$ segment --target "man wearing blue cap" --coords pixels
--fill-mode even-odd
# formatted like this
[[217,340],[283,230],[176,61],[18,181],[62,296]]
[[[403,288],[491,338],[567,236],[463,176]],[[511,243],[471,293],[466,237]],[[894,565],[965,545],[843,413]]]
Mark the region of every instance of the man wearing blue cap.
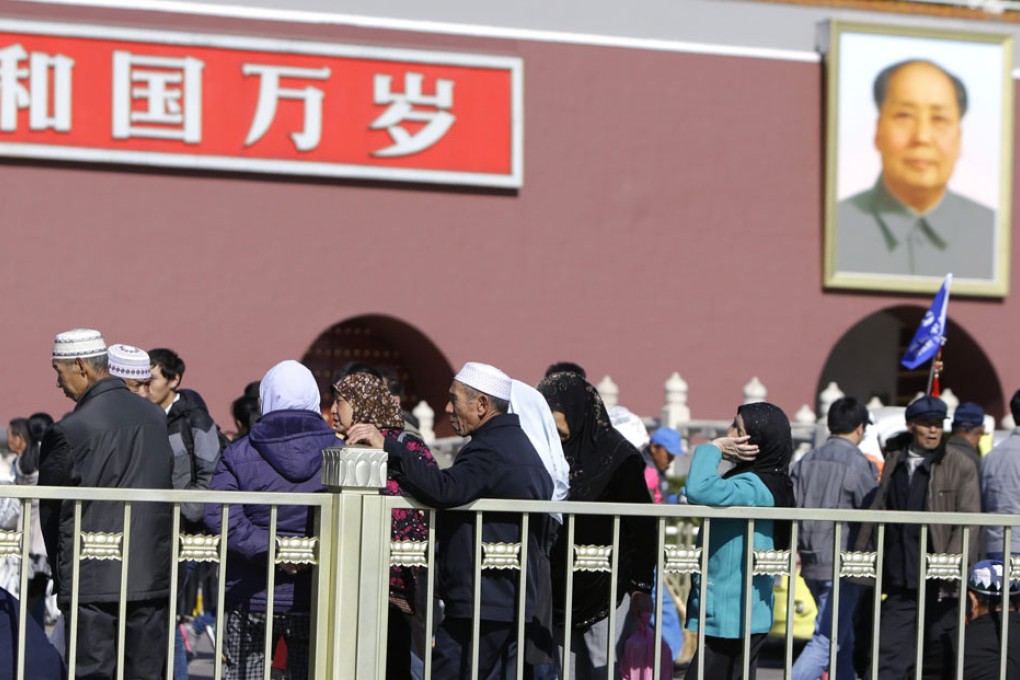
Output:
[[[641,452],[646,464],[645,473],[645,480],[654,503],[677,503],[677,495],[670,495],[667,473],[676,458],[684,453],[682,438],[678,430],[668,427],[660,427],[651,434],[648,444],[642,448]],[[671,590],[667,587],[663,589],[662,628],[662,640],[669,648],[673,659],[679,658],[683,652],[684,636],[682,626]],[[631,633],[635,620],[629,621],[620,641],[624,643]],[[638,615],[637,608],[632,604],[631,614]],[[654,589],[651,595],[653,603],[657,594]],[[656,589],[659,582],[656,578]]]
[[[906,410],[907,432],[888,441],[883,476],[870,508],[940,513],[953,512],[981,512],[977,468],[967,456],[947,448],[944,427],[947,405],[936,397],[924,396],[911,403]],[[920,578],[920,524],[889,523],[885,525],[883,569],[883,589],[886,596],[881,608],[881,638],[879,642],[879,678],[905,678],[912,674],[914,666]],[[955,667],[954,641],[957,635],[959,588],[953,581],[936,581],[926,584],[923,653],[924,677],[952,677]],[[928,527],[927,552],[931,554],[962,554],[963,526],[933,524]],[[863,550],[871,546],[875,525],[865,524],[861,529],[854,549]],[[969,565],[976,561],[978,541],[971,539],[965,559]],[[970,537],[977,537],[976,527],[971,527]]]
[[978,447],[980,440],[985,433],[984,423],[985,413],[981,406],[973,402],[964,402],[957,407],[952,422],[952,432],[947,444],[948,449],[957,451],[971,459],[980,471],[981,457]]
[[[648,444],[642,452],[646,465],[646,478],[655,502],[660,502],[667,497],[669,487],[666,473],[676,457],[684,453],[681,435],[677,430],[667,427],[659,427],[651,436]],[[657,489],[651,489],[652,481],[657,477]]]

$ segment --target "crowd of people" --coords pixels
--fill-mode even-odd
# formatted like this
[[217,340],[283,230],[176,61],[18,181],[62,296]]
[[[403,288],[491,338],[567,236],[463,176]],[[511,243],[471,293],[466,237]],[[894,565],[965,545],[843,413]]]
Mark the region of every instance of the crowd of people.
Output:
[[[801,572],[818,606],[815,631],[793,667],[794,680],[815,680],[828,671],[834,617],[836,622],[836,680],[850,680],[870,673],[874,578],[840,578],[833,565],[835,552],[882,550],[880,632],[877,638],[877,677],[886,678],[955,678],[962,653],[963,677],[969,680],[999,679],[1003,597],[1009,601],[1009,620],[1012,627],[1020,588],[1020,572],[1003,581],[1003,556],[1003,527],[931,523],[923,533],[921,523],[886,522],[880,547],[876,523],[842,523],[839,545],[835,545],[835,522],[803,521],[797,538]],[[827,441],[792,466],[791,474],[799,507],[909,511],[935,514],[992,512],[1014,515],[1020,506],[1020,428],[982,457],[979,448],[985,435],[985,412],[978,404],[968,401],[957,406],[947,433],[947,404],[935,396],[921,396],[905,407],[905,431],[884,441],[881,470],[859,450],[871,417],[861,401],[849,396],[832,403],[827,416],[830,435]],[[921,560],[921,545],[927,554],[960,556],[963,564],[953,569],[958,573],[969,566],[968,580],[932,577]],[[1020,677],[1020,637],[1011,630],[1005,645],[1007,656],[1006,678]],[[1009,402],[1013,417],[1020,422],[1020,390]],[[961,609],[967,621],[962,651],[958,646]],[[838,589],[838,609],[833,613],[834,591]],[[867,635],[854,635],[862,627]]]
[[[610,412],[578,364],[553,364],[535,388],[486,363],[467,362],[451,382],[446,412],[457,435],[466,438],[452,465],[440,468],[402,403],[395,377],[366,364],[348,364],[334,379],[329,414],[324,419],[319,388],[309,368],[294,360],[278,362],[231,404],[237,435],[229,442],[197,392],[182,387],[186,363],[173,349],[109,345],[96,330],[77,329],[56,335],[51,359],[58,385],[76,406],[56,422],[44,414],[11,420],[8,431],[14,483],[50,486],[279,492],[321,492],[322,449],[361,443],[387,452],[387,495],[404,494],[437,509],[435,575],[402,565],[390,567],[386,666],[388,678],[422,677],[424,659],[431,657],[433,678],[515,678],[520,655],[528,678],[651,678],[656,663],[669,678],[682,644],[676,613],[682,609],[688,631],[704,630],[704,643],[689,662],[687,678],[742,678],[745,664],[752,678],[774,616],[773,576],[747,572],[747,519],[713,519],[707,541],[708,575],[695,574],[685,608],[675,607],[668,585],[656,576],[658,525],[649,515],[576,515],[573,524],[573,545],[617,547],[614,572],[570,569],[577,559],[561,514],[532,515],[525,531],[519,513],[486,512],[478,526],[474,514],[444,511],[482,498],[638,504],[680,502],[716,507],[887,509],[938,512],[1020,511],[1020,428],[984,457],[978,453],[986,414],[973,402],[957,407],[950,434],[943,431],[948,407],[936,397],[921,397],[906,407],[904,435],[886,441],[882,472],[859,449],[871,416],[859,400],[845,396],[828,409],[829,440],[794,463],[790,422],[781,408],[765,402],[741,405],[725,435],[694,447],[683,492],[671,492],[666,472],[685,449],[679,432],[663,427],[652,433],[627,410]],[[268,593],[267,557],[271,524],[281,536],[313,535],[313,515],[300,506],[180,504],[181,532],[219,534],[226,521],[228,550],[223,602],[218,602],[215,566],[189,563],[179,569],[178,601],[169,602],[173,507],[156,502],[131,506],[123,649],[117,647],[122,604],[120,563],[106,560],[75,560],[75,504],[60,500],[33,501],[28,588],[21,599],[29,619],[29,677],[62,677],[71,634],[70,606],[78,607],[74,665],[76,677],[160,678],[173,652],[175,678],[188,678],[189,624],[196,615],[223,617],[224,678],[261,678],[268,662],[292,679],[308,678],[313,582],[307,565],[281,563]],[[1002,528],[972,529],[967,542],[961,526],[932,524],[926,533],[928,552],[965,555],[971,578],[963,588],[951,580],[930,581],[920,597],[922,532],[919,524],[841,524],[837,547],[834,521],[802,521],[793,546],[790,522],[763,519],[754,522],[753,551],[798,550],[802,574],[819,609],[814,635],[795,661],[794,679],[825,678],[832,644],[838,649],[835,680],[865,676],[868,636],[855,636],[855,621],[875,584],[834,574],[834,556],[838,550],[876,550],[876,536],[884,535],[878,678],[913,678],[917,625],[923,626],[923,677],[953,677],[962,652],[968,678],[998,677],[1003,591],[1014,610],[1020,595],[1020,577],[1005,586],[1002,561],[1020,541],[1016,531],[1006,551]],[[527,580],[511,569],[482,570],[479,609],[475,610],[475,526],[484,543],[527,544]],[[81,502],[81,531],[123,532],[124,506],[111,502]],[[423,511],[394,510],[391,540],[424,541],[429,533]],[[0,629],[6,612],[17,617],[21,568],[0,584]],[[425,630],[425,578],[433,578],[442,616],[434,630]],[[1009,673],[1020,673],[1020,623],[1010,615]],[[18,528],[22,502],[0,498],[0,528]],[[968,614],[966,646],[956,649],[959,607]],[[47,591],[53,591],[62,622],[46,615]],[[653,618],[659,588],[665,605],[661,622]],[[178,644],[166,648],[172,616]],[[518,625],[524,619],[524,649],[519,653]],[[1020,422],[1020,391],[1010,404]],[[265,659],[267,627],[274,644]],[[42,633],[53,627],[51,648]]]

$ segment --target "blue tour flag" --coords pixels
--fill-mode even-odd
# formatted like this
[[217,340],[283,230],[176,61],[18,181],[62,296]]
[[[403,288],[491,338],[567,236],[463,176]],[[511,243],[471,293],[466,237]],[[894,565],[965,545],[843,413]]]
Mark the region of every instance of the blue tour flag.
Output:
[[946,276],[945,280],[934,299],[930,308],[924,317],[901,361],[902,365],[909,369],[914,369],[933,358],[937,353],[942,344],[946,325],[947,311],[952,274]]

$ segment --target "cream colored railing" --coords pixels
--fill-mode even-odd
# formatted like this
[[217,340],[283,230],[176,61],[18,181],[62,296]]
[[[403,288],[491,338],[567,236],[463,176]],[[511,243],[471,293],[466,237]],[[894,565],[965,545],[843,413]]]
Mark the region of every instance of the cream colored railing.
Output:
[[[309,494],[0,486],[0,496],[22,499],[22,525],[14,532],[0,532],[0,556],[21,556],[25,566],[30,552],[24,528],[31,520],[31,499],[61,500],[75,507],[75,575],[79,561],[94,559],[128,560],[131,537],[129,521],[134,503],[167,503],[173,505],[173,547],[169,566],[171,607],[176,600],[178,566],[187,561],[209,561],[219,565],[219,597],[222,608],[229,531],[229,505],[268,505],[271,509],[266,561],[270,610],[277,566],[288,564],[310,565],[312,576],[310,678],[374,680],[385,678],[389,567],[393,565],[420,567],[432,575],[436,557],[436,511],[406,498],[379,495],[386,478],[385,452],[368,449],[326,449],[322,476],[328,492]],[[524,533],[546,513],[562,512],[568,544],[573,544],[575,518],[584,515],[610,516],[614,527],[611,546],[575,546],[566,575],[567,610],[575,571],[615,571],[618,561],[621,518],[637,516],[654,520],[658,544],[656,570],[666,578],[708,574],[708,553],[695,544],[669,543],[666,526],[677,524],[697,530],[680,532],[681,536],[699,535],[706,542],[716,521],[737,520],[746,521],[745,543],[761,520],[818,520],[834,522],[836,545],[847,521],[876,523],[879,547],[888,523],[920,524],[920,562],[919,618],[924,616],[924,591],[930,580],[966,580],[968,565],[962,555],[928,555],[928,525],[963,525],[963,556],[980,526],[1004,526],[1006,545],[1020,522],[1020,516],[759,508],[711,508],[700,506],[485,500],[445,512],[474,512],[475,540],[473,559],[475,612],[480,610],[480,575],[487,569],[511,569],[527,580],[527,540],[514,544],[482,544],[480,528],[487,513],[519,513]],[[877,668],[883,557],[881,550],[863,553],[833,551],[833,577],[870,577],[875,581],[872,666]],[[796,551],[748,551],[745,556],[745,630],[749,624],[752,575],[796,575]],[[179,506],[187,501],[221,505],[222,531],[217,535],[181,535]],[[126,529],[122,534],[96,535],[81,526],[82,506],[98,502],[122,502]],[[405,507],[425,510],[430,524],[427,542],[390,542],[391,512]],[[310,507],[315,522],[313,535],[305,537],[278,536],[276,530],[277,508],[296,505]],[[787,677],[793,661],[794,588],[788,589],[784,666]],[[427,578],[425,630],[432,630],[439,613],[434,610],[435,579]],[[25,677],[25,615],[18,622],[17,678]],[[223,674],[223,616],[217,616],[215,678]],[[73,673],[77,608],[70,607],[69,669]],[[264,678],[270,675],[271,626],[266,625]],[[671,678],[673,668],[661,668],[656,654],[654,677]],[[660,588],[654,603],[656,620],[662,620],[663,599]],[[425,678],[430,678],[431,645],[425,645]],[[1015,557],[1005,568],[1020,578],[1020,564]],[[517,625],[519,655],[523,655],[524,625]],[[919,631],[915,654],[920,668],[923,631]],[[965,631],[961,607],[958,648],[962,650]],[[830,651],[830,677],[835,675],[836,648]],[[704,611],[702,607],[698,643],[704,644]],[[700,599],[704,603],[708,579],[700,579]],[[21,589],[24,593],[28,577],[27,565],[21,571]],[[518,588],[517,612],[524,610],[524,593]],[[523,656],[518,657],[517,678],[524,676]],[[124,624],[118,630],[118,649],[123,650]],[[833,589],[833,612],[838,610],[839,589]],[[956,677],[963,677],[962,655],[957,660]],[[78,583],[72,583],[72,603],[78,598]],[[174,633],[172,625],[166,637],[171,651]],[[172,678],[172,651],[166,673]],[[122,596],[127,590],[126,575],[121,582]],[[661,630],[656,630],[656,649],[661,641]],[[796,545],[797,527],[794,521],[792,541]],[[610,600],[617,598],[614,578]],[[838,634],[833,616],[833,639]],[[1005,678],[1005,655],[1000,664]],[[609,645],[610,665],[615,651]]]

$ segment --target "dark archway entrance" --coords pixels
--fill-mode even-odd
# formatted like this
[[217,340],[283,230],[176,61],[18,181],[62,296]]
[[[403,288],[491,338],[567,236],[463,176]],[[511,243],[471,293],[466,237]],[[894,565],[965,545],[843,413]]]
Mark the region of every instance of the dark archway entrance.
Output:
[[[834,346],[818,382],[819,392],[831,381],[835,381],[844,393],[866,400],[876,395],[885,405],[905,406],[917,393],[926,390],[929,363],[913,371],[907,370],[899,362],[927,308],[903,305],[889,308],[872,314],[851,327]],[[987,356],[971,335],[961,326],[949,319],[945,345],[943,351],[944,369],[941,379],[943,389],[950,388],[961,401],[975,401],[998,420],[1003,416],[1003,397],[1001,384]]]
[[381,315],[365,315],[342,321],[323,332],[312,344],[301,361],[312,371],[318,384],[323,407],[328,410],[332,399],[330,386],[337,371],[347,363],[355,361],[394,370],[403,382],[405,390],[403,406],[410,411],[423,399],[436,413],[434,429],[438,437],[454,434],[443,412],[454,373],[447,359],[429,338],[412,326],[395,318]]

